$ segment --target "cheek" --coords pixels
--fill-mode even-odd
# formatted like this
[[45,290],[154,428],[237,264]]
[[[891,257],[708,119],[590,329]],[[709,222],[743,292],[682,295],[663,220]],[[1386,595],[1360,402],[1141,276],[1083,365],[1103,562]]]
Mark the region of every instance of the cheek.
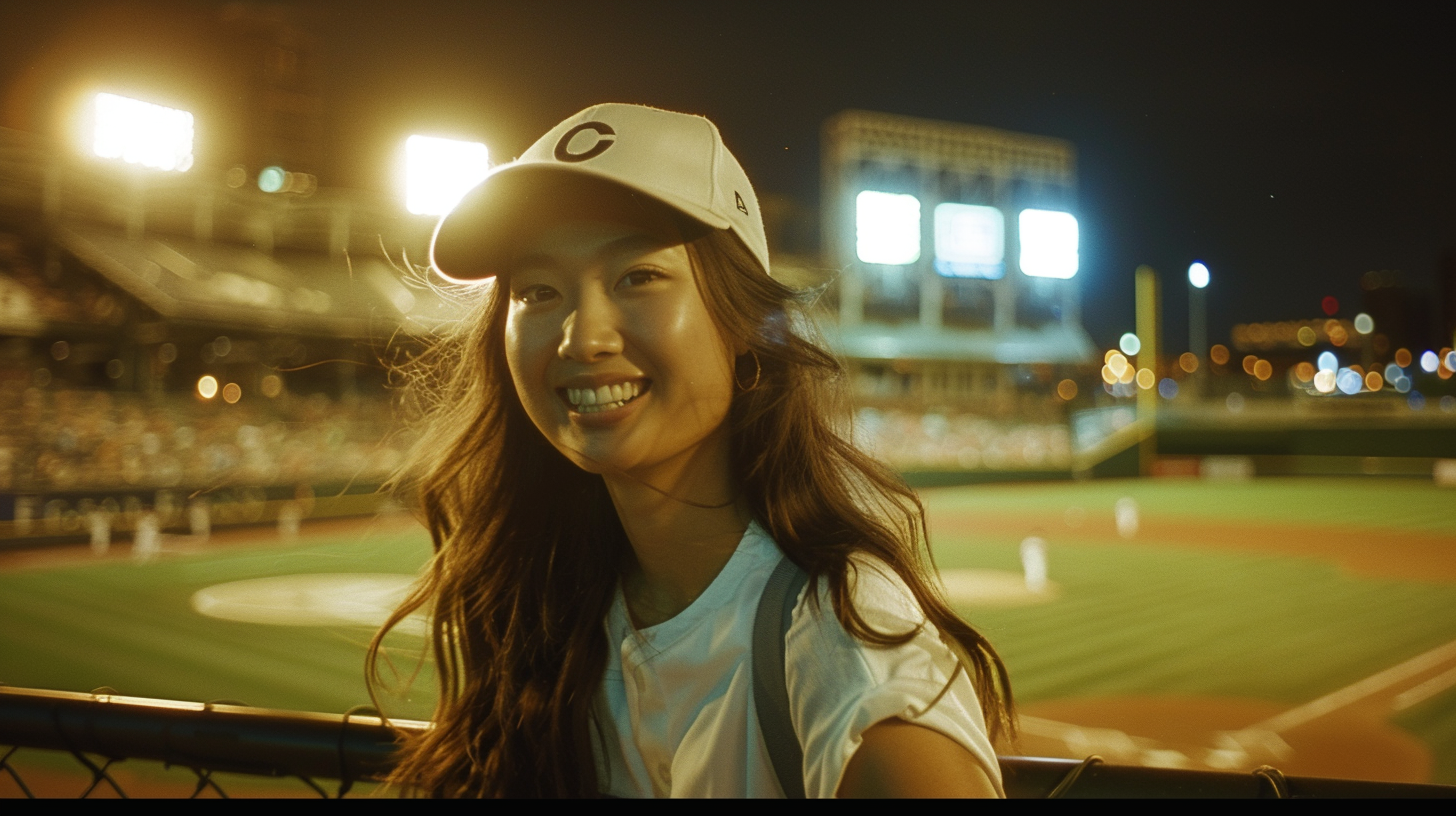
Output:
[[507,319],[504,338],[507,363],[520,400],[530,415],[540,423],[536,413],[545,400],[550,396],[546,391],[546,368],[551,359],[552,349],[548,340],[534,334],[528,321],[519,321],[513,313]]

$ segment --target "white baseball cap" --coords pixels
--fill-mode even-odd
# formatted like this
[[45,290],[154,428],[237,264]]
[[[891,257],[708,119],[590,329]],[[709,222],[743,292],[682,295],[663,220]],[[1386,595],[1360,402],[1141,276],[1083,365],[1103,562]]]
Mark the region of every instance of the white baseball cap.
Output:
[[769,266],[767,243],[757,199],[743,168],[727,149],[716,126],[704,117],[631,104],[604,104],[588,108],[560,123],[537,141],[519,158],[494,169],[439,221],[432,238],[431,263],[442,276],[456,282],[473,282],[495,276],[507,258],[510,223],[521,207],[517,192],[560,173],[582,175],[612,182],[655,199],[712,228],[733,230],[767,273]]

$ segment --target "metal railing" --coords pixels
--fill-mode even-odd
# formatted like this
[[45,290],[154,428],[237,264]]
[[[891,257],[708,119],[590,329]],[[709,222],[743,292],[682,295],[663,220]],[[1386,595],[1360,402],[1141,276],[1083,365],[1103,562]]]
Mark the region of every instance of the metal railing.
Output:
[[[244,774],[252,777],[297,780],[300,792],[329,798],[362,791],[355,783],[380,780],[391,767],[399,735],[429,728],[428,722],[383,719],[369,709],[338,715],[262,709],[227,703],[203,703],[5,687],[0,689],[0,784],[8,779],[22,797],[47,793],[30,782],[21,761],[29,752],[48,752],[51,757],[70,757],[85,781],[79,796],[105,795],[128,796],[127,781],[119,778],[118,763],[136,759],[190,771],[190,796],[230,796],[219,774]],[[1108,765],[1095,756],[1082,760],[1003,756],[1001,764],[1007,794],[1013,798],[1175,797],[1180,798],[1355,798],[1456,797],[1456,787],[1286,776],[1268,765],[1248,774]]]

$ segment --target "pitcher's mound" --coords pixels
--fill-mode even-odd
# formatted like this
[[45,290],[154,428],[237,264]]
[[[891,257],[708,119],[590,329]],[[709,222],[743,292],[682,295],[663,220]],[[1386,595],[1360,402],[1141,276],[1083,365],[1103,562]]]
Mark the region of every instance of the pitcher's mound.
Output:
[[985,569],[941,569],[940,575],[948,600],[954,604],[983,607],[1014,607],[1034,605],[1056,599],[1060,593],[1060,588],[1055,582],[1047,581],[1039,587],[1030,587],[1022,574],[1008,571]]
[[[299,574],[229,582],[208,587],[194,593],[190,602],[195,612],[215,618],[251,623],[293,626],[380,626],[406,596],[416,576],[396,574]],[[396,627],[397,631],[424,635],[427,627],[422,616],[412,616]]]

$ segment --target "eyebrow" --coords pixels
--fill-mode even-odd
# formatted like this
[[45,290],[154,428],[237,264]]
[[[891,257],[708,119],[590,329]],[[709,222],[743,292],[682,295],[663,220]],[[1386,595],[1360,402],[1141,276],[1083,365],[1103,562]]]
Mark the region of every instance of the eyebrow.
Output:
[[[663,250],[671,247],[672,243],[656,237],[639,233],[634,233],[608,243],[595,252],[594,257],[606,257],[628,251],[650,252]],[[521,257],[510,265],[510,272],[534,265],[551,265],[551,257],[543,253],[532,253]]]

